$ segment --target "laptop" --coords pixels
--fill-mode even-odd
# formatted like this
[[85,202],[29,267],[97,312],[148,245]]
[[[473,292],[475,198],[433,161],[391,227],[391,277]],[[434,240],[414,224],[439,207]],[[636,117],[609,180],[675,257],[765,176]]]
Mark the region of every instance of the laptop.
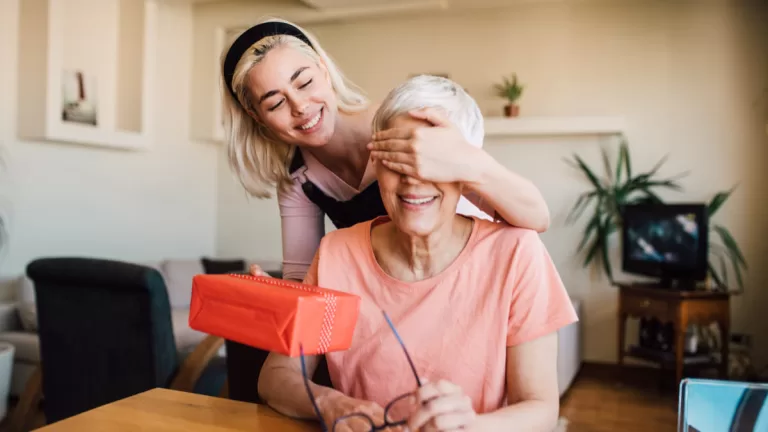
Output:
[[768,384],[700,379],[684,379],[680,385],[677,432],[768,432]]

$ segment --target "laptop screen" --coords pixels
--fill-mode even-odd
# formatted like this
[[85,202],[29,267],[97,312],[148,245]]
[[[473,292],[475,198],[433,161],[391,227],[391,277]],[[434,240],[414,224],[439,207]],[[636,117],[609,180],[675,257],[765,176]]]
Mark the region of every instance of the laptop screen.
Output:
[[681,382],[678,417],[678,432],[768,432],[768,384],[763,384],[697,379],[686,379]]

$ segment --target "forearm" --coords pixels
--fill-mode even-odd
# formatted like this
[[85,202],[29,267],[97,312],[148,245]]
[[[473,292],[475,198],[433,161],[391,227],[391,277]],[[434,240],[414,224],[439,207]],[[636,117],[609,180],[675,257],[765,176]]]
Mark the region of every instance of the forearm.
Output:
[[538,232],[542,232],[548,229],[550,221],[549,209],[539,189],[529,180],[507,169],[486,152],[480,150],[477,156],[478,162],[474,164],[477,175],[474,181],[467,182],[466,186],[491,205],[500,217],[509,224],[518,227],[532,229]]
[[[258,391],[260,396],[270,407],[283,414],[290,417],[308,419],[317,419],[317,414],[309,398],[301,372],[290,366],[277,365],[269,367],[265,364],[265,370],[260,374]],[[340,392],[328,387],[318,385],[310,381],[309,385],[317,403],[321,406],[323,402],[334,396],[340,395]]]
[[501,431],[506,430],[536,431],[551,432],[556,426],[559,413],[559,408],[558,403],[549,402],[538,400],[529,400],[514,404],[486,414],[478,415],[477,419],[471,432]]

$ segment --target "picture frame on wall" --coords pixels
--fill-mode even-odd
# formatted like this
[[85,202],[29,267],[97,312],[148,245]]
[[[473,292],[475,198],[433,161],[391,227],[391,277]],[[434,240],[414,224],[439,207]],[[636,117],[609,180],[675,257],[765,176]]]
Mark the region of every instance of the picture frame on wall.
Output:
[[96,81],[94,76],[87,76],[82,70],[65,70],[62,79],[62,121],[96,126],[98,122],[96,95]]

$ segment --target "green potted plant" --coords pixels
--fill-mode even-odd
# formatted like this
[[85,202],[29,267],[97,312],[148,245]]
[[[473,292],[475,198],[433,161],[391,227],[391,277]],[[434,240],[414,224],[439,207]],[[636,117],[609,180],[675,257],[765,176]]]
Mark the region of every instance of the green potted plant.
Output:
[[519,114],[519,106],[516,102],[520,97],[524,88],[519,82],[516,74],[514,74],[510,77],[503,77],[503,81],[494,85],[497,96],[506,99],[507,103],[504,107],[504,115],[507,117],[517,117]]
[[[633,176],[627,143],[622,140],[619,149],[618,160],[615,167],[611,167],[605,149],[602,154],[607,176],[601,178],[577,156],[567,162],[584,174],[590,182],[592,189],[580,195],[567,217],[566,223],[571,224],[577,220],[592,203],[592,215],[589,219],[582,235],[577,251],[582,252],[587,246],[587,251],[583,264],[584,268],[596,261],[601,261],[605,274],[612,283],[614,282],[612,268],[609,257],[609,241],[616,232],[620,232],[621,222],[621,208],[625,205],[648,202],[653,203],[664,203],[657,193],[659,188],[682,190],[676,180],[679,176],[667,179],[655,179],[656,173],[667,158],[663,158],[649,171]],[[726,227],[713,222],[712,218],[728,199],[735,188],[729,190],[718,192],[708,204],[709,247],[708,274],[717,289],[726,289],[729,285],[728,262],[740,291],[743,291],[743,273],[747,268],[747,263],[738,244]]]
[[603,269],[610,282],[614,282],[612,268],[609,257],[609,243],[612,236],[621,230],[621,210],[623,206],[638,203],[658,203],[663,202],[657,193],[659,189],[681,190],[680,186],[675,179],[681,176],[665,179],[657,179],[656,174],[667,158],[662,158],[650,171],[634,174],[632,170],[631,161],[627,143],[623,138],[619,146],[618,159],[614,168],[612,167],[605,149],[601,150],[606,172],[604,177],[599,177],[579,156],[574,155],[572,160],[565,161],[587,176],[592,189],[580,195],[566,218],[566,224],[572,224],[591,206],[591,215],[583,232],[577,251],[587,250],[583,264],[584,268],[597,261],[602,262]]
[[[716,289],[723,290],[728,289],[730,283],[727,261],[730,264],[739,292],[743,291],[743,271],[747,270],[748,266],[739,246],[728,229],[721,225],[713,222],[712,218],[727,200],[735,189],[735,186],[729,190],[718,192],[707,205],[709,224],[709,275]],[[720,241],[719,243],[714,241],[717,237]]]

